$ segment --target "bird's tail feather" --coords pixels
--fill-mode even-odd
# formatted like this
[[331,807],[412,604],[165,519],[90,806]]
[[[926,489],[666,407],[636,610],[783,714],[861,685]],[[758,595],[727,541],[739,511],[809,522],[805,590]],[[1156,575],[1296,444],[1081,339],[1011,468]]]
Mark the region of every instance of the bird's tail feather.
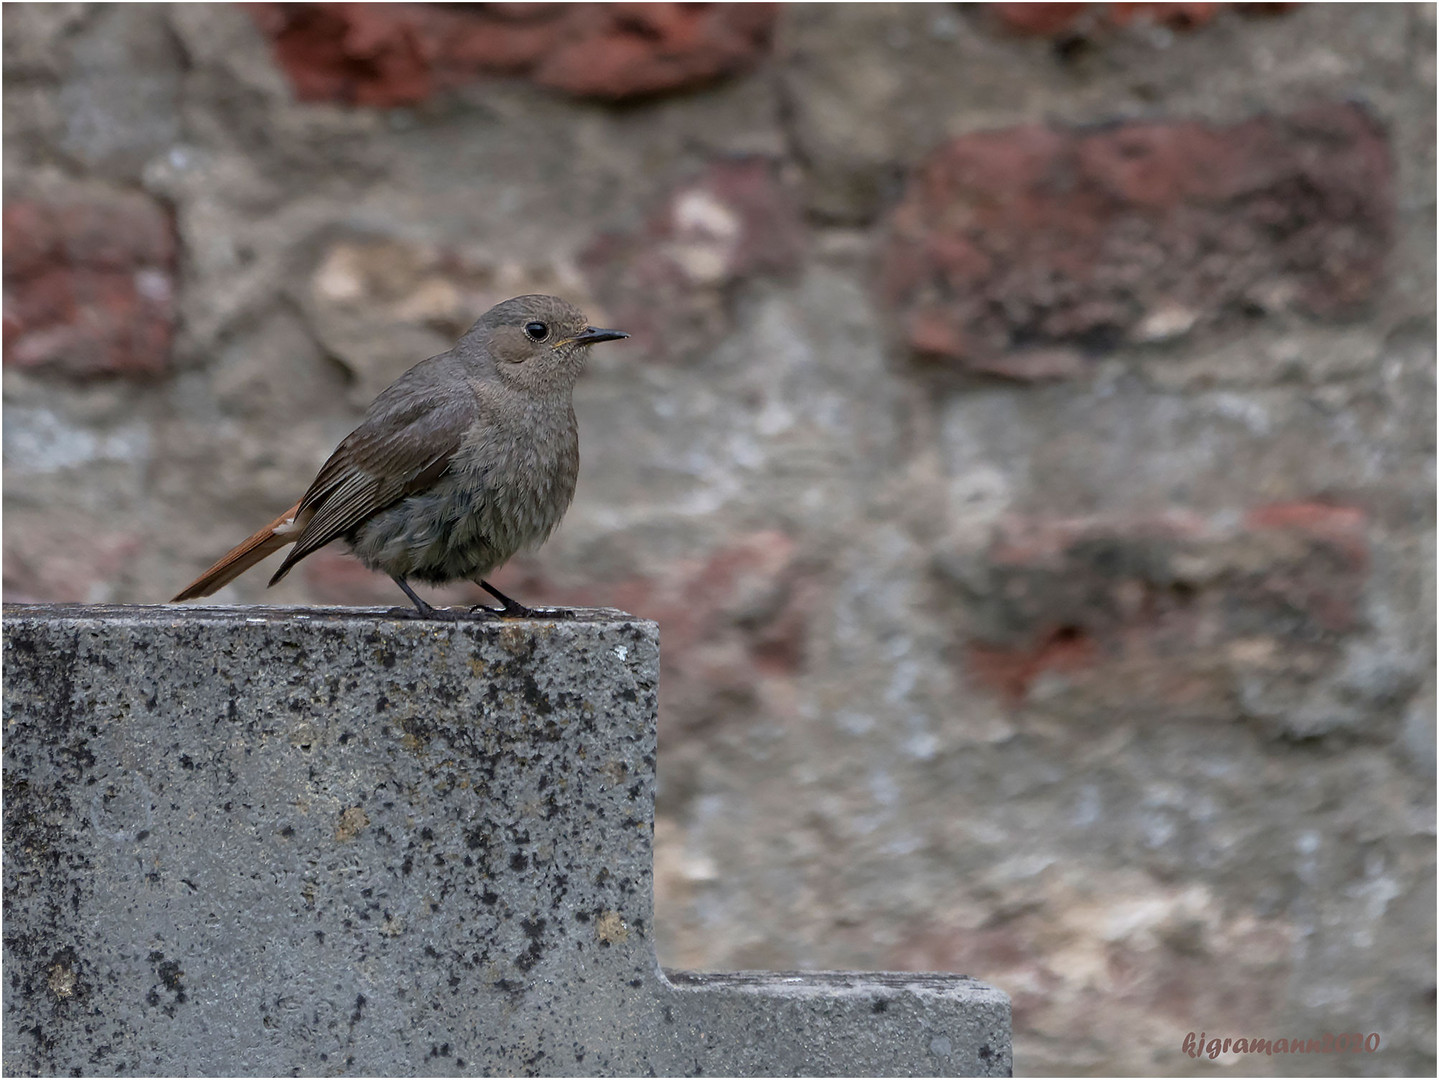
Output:
[[[274,521],[259,530],[230,551],[173,598],[172,603],[210,595],[271,554],[296,541],[303,531],[304,523],[296,520],[300,508],[298,502]],[[313,511],[306,513],[307,519]]]

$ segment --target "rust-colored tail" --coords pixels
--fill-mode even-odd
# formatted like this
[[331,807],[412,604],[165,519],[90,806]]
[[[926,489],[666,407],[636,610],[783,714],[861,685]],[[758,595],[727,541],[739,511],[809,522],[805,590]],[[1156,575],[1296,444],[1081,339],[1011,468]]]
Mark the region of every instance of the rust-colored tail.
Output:
[[[296,521],[300,503],[296,503],[289,510],[236,546],[173,598],[172,603],[210,595],[271,554],[296,541],[303,530],[304,522]],[[310,517],[313,511],[307,511],[306,517]]]

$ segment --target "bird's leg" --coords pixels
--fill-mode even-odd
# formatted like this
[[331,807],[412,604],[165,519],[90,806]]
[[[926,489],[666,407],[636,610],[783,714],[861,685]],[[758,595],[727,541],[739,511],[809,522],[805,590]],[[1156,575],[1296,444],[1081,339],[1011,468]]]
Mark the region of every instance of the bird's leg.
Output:
[[487,582],[483,580],[477,580],[478,584],[502,603],[503,607],[494,608],[481,604],[474,605],[470,610],[472,615],[483,617],[515,618],[534,617],[535,613],[497,590]]
[[503,618],[534,618],[565,619],[574,618],[573,611],[562,609],[532,609],[524,606],[504,594],[484,580],[479,580],[478,584],[504,605],[498,609],[478,605],[471,609],[472,613],[483,611]]
[[448,609],[436,608],[426,602],[414,592],[405,580],[399,576],[391,575],[393,580],[415,604],[415,609],[397,608],[391,609],[389,613],[393,617],[447,620],[454,620],[457,616]]

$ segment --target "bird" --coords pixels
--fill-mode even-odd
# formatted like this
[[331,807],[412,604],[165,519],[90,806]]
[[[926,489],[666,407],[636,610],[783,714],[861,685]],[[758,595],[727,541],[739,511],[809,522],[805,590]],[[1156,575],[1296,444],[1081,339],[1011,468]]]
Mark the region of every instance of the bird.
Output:
[[555,296],[524,294],[491,307],[448,351],[416,363],[376,397],[359,425],[335,449],[296,504],[228,552],[173,598],[172,603],[210,595],[274,552],[294,545],[268,583],[278,584],[300,560],[338,539],[368,568],[388,574],[415,606],[393,609],[393,615],[432,619],[459,618],[451,609],[433,607],[413,591],[410,581],[434,585],[465,579],[477,583],[501,605],[470,608],[470,616],[520,618],[540,616],[483,580],[519,551],[535,549],[551,535],[574,497],[579,462],[578,435],[572,393],[591,345],[629,337],[622,331],[592,327],[577,307]]

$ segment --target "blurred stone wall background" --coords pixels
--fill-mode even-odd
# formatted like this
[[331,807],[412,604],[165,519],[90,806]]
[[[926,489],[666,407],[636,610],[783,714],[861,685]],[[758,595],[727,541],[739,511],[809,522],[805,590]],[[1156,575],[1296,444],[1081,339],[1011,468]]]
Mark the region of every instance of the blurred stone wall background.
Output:
[[[509,294],[558,291],[635,338],[596,352],[576,395],[585,461],[575,505],[550,545],[495,578],[524,601],[614,605],[660,620],[664,635],[658,920],[668,966],[941,969],[981,976],[1013,995],[1018,1071],[1213,1074],[1180,1050],[1186,1032],[1273,1038],[1378,1031],[1377,1055],[1220,1059],[1244,1073],[1431,1074],[1434,1068],[1434,8],[1430,5],[1150,4],[927,5],[13,4],[4,6],[4,583],[6,599],[156,603],[294,499],[376,392]],[[269,593],[259,570],[218,595],[221,602],[398,604],[393,584],[326,550]]]

